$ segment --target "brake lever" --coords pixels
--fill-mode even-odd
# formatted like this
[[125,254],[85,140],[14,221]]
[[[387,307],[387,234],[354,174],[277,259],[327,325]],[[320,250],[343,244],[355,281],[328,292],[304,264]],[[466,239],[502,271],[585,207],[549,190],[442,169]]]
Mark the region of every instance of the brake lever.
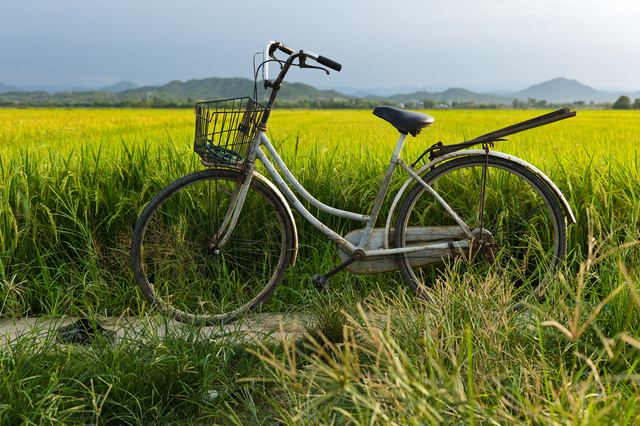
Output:
[[299,58],[299,66],[302,70],[302,68],[311,69],[316,69],[320,70],[325,71],[328,76],[330,74],[329,70],[326,69],[322,67],[309,65],[306,62],[306,57],[302,55]]

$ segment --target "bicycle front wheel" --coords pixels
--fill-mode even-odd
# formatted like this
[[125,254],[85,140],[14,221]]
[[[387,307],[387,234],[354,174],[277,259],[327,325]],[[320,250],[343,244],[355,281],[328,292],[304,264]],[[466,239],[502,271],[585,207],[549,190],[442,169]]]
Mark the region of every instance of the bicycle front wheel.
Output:
[[[443,263],[446,269],[464,268],[470,272],[487,274],[490,270],[498,273],[519,288],[523,288],[538,296],[553,278],[566,255],[566,227],[564,217],[556,195],[538,176],[520,164],[502,158],[480,155],[474,155],[455,158],[436,166],[423,176],[424,181],[431,186],[470,227],[474,238],[461,234],[457,238],[470,240],[470,248],[463,251],[452,248],[439,259],[416,259],[422,256],[420,252],[402,255],[398,261],[403,277],[414,292],[420,293],[443,273]],[[420,183],[416,183],[409,193],[400,210],[396,228],[396,247],[403,247],[418,243],[407,237],[407,231],[413,227],[430,227],[457,226],[456,222]],[[483,198],[483,170],[486,164],[486,170]]]
[[233,208],[245,176],[235,171],[220,169],[209,169],[190,174],[175,181],[158,193],[144,209],[134,229],[132,245],[132,266],[136,282],[149,302],[160,306],[169,314],[181,320],[207,324],[223,324],[260,305],[275,291],[294,255],[295,249],[295,226],[281,200],[268,186],[256,179],[252,179],[246,199],[230,238],[225,242],[221,241],[226,232],[222,227]]

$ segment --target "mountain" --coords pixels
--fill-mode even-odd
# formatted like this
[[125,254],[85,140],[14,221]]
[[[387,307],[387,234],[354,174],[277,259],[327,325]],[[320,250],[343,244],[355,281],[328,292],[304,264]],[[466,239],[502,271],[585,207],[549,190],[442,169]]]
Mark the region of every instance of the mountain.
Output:
[[104,91],[114,93],[119,93],[126,90],[138,88],[139,86],[136,84],[132,82],[123,80],[113,85],[105,87],[98,89],[100,91]]
[[0,82],[0,93],[4,93],[17,91],[21,90],[18,87],[6,85]]
[[523,90],[516,92],[484,93],[477,93],[461,88],[454,88],[441,92],[427,92],[421,91],[408,94],[399,94],[385,97],[379,96],[368,96],[363,99],[376,100],[390,100],[396,102],[406,102],[413,103],[425,100],[447,103],[458,102],[474,102],[480,104],[512,104],[515,98],[525,102],[530,99],[545,100],[549,103],[570,103],[579,101],[601,103],[613,103],[622,95],[628,96],[632,101],[640,96],[640,91],[632,92],[610,92],[600,91],[574,80],[563,78],[557,78],[528,87]]
[[530,98],[555,103],[582,101],[589,102],[593,101],[598,103],[607,102],[614,102],[619,97],[614,94],[604,93],[576,81],[564,78],[557,78],[531,86],[521,91],[513,93],[512,96],[522,100],[526,100]]
[[[200,100],[222,99],[254,95],[254,81],[244,78],[214,78],[194,79],[184,82],[176,80],[161,86],[151,86],[137,87],[133,82],[125,81],[97,90],[60,91],[53,93],[44,87],[37,91],[0,84],[0,101],[8,105],[20,102],[26,105],[55,104],[68,106],[79,105],[121,105],[133,103],[139,105],[154,101],[158,104],[193,102]],[[412,93],[398,93],[388,96],[380,95],[386,92],[380,88],[376,89],[379,94],[357,93],[351,90],[349,95],[336,90],[323,90],[301,83],[288,83],[283,85],[278,97],[280,101],[296,102],[307,101],[349,101],[360,99],[375,102],[381,102],[417,104],[426,100],[433,102],[446,104],[472,102],[479,104],[498,104],[511,105],[516,98],[527,103],[531,98],[540,101],[545,100],[549,103],[567,103],[579,101],[601,103],[607,102],[614,103],[623,93],[632,100],[640,98],[640,91],[614,92],[600,91],[571,79],[557,78],[528,87],[518,92],[478,93],[461,88],[453,88],[440,92],[416,91]],[[257,83],[257,99],[263,101],[268,98],[261,81]]]
[[[51,94],[46,91],[17,91],[0,94],[0,103],[4,105],[13,105],[17,103],[27,106],[53,105],[60,106],[138,106],[150,104],[154,106],[179,106],[184,103],[189,104],[199,101],[252,96],[254,92],[254,81],[244,78],[210,78],[198,80],[194,79],[184,82],[176,80],[161,86],[148,86],[131,88],[119,91],[134,83],[122,82],[102,90],[72,91],[74,92],[62,91]],[[348,101],[356,98],[345,95],[333,90],[323,91],[302,83],[292,83],[283,85],[277,100],[287,102],[314,101]],[[266,101],[268,96],[261,83],[257,85],[257,100]]]
[[500,96],[489,94],[481,94],[460,88],[452,88],[442,92],[432,92],[420,91],[409,94],[399,94],[387,97],[369,96],[364,99],[370,100],[390,100],[396,102],[405,102],[414,103],[424,101],[422,100],[436,101],[449,104],[455,102],[459,103],[464,102],[486,103],[503,104],[511,104],[513,101],[513,97]]
[[179,99],[192,98],[201,99],[227,98],[236,97],[238,93],[248,94],[253,92],[253,81],[243,78],[209,78],[200,80],[194,79],[184,82],[177,80],[172,81],[162,86],[145,86],[120,92],[122,96],[128,98],[139,98],[143,96],[151,97],[155,96],[168,99]]
[[[252,95],[254,90],[254,81],[244,78],[215,78],[195,79],[184,82],[176,80],[162,86],[147,86],[123,91],[119,94],[126,99],[136,99],[154,96],[170,100],[183,100],[187,98],[202,100],[221,99]],[[279,100],[296,102],[306,100],[337,99],[351,99],[351,97],[332,90],[324,91],[302,83],[290,83],[282,86],[278,96]],[[266,93],[260,81],[258,87],[258,99],[264,100]]]

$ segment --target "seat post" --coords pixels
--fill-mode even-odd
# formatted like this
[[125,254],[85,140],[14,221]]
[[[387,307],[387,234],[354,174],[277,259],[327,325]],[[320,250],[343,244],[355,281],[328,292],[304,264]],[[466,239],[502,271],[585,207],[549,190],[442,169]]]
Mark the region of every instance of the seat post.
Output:
[[392,159],[393,162],[397,162],[395,160],[400,157],[401,152],[403,148],[405,142],[408,135],[406,134],[400,133],[397,144],[394,151]]

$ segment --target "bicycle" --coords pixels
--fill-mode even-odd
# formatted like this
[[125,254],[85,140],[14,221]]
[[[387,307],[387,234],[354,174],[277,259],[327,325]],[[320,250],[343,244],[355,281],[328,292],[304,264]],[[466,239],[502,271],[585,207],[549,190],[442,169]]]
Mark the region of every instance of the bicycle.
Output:
[[[566,256],[567,223],[577,222],[564,195],[544,173],[525,161],[491,149],[497,141],[505,140],[505,136],[577,115],[566,108],[501,129],[462,143],[445,145],[441,142],[431,146],[410,165],[399,158],[408,135],[416,136],[435,121],[430,115],[386,106],[376,107],[372,112],[396,128],[400,135],[370,214],[360,214],[327,206],[308,193],[291,173],[266,135],[269,116],[286,74],[292,66],[340,71],[341,64],[306,50],[297,51],[274,40],[265,45],[263,61],[254,76],[254,96],[197,103],[194,148],[206,168],[177,179],[162,190],[145,206],[134,228],[131,255],[134,278],[148,301],[180,320],[222,325],[258,307],[273,294],[289,267],[295,265],[298,248],[297,230],[291,207],[340,248],[341,264],[324,275],[316,274],[311,281],[320,290],[328,288],[328,279],[343,269],[355,274],[369,274],[399,270],[412,291],[421,296],[434,277],[433,265],[456,262],[483,273],[507,274],[515,285],[525,285],[530,295],[538,297],[552,280]],[[299,201],[294,190],[313,206],[326,213],[364,223],[364,228],[342,236],[323,224]],[[398,166],[410,175],[393,200],[384,228],[375,225],[392,178]],[[272,89],[266,106],[254,100],[260,67],[265,89]],[[269,79],[269,64],[275,62],[281,67],[276,79]],[[262,163],[271,181],[256,171],[256,162]],[[288,56],[285,61],[275,58],[278,50]],[[427,155],[429,160],[417,169],[415,167]],[[395,226],[391,222],[397,211]],[[318,65],[306,64],[313,59]]]

